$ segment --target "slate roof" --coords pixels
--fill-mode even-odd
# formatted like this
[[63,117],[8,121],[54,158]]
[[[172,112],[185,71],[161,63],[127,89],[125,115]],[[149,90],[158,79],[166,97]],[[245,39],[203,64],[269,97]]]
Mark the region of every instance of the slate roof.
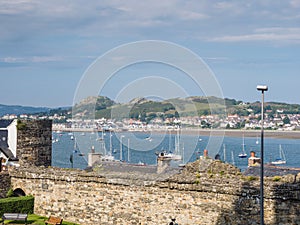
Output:
[[0,120],[0,128],[6,128],[14,121],[12,120],[2,120],[4,119]]
[[13,154],[10,149],[6,148],[4,148],[0,147],[0,151],[7,157],[9,161],[13,161],[17,160]]
[[8,148],[7,137],[8,139],[8,131],[6,130],[0,130],[0,147],[7,148]]
[[0,151],[11,161],[17,160],[10,149],[9,148],[7,141],[8,137],[8,131],[6,130],[0,130]]

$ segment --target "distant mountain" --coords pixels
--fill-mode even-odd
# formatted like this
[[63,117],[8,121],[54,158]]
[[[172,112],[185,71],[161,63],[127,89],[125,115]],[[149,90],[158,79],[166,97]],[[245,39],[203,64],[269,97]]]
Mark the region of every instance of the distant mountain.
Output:
[[16,114],[14,115],[28,114],[45,113],[50,111],[50,108],[44,107],[32,107],[28,106],[12,105],[6,105],[0,104],[0,116],[3,116],[7,114]]
[[[259,114],[261,105],[259,101],[251,103],[238,100],[225,98],[225,99],[209,96],[191,96],[184,98],[178,98],[168,99],[161,101],[156,101],[141,97],[133,99],[127,103],[117,103],[107,97],[101,96],[89,97],[72,107],[62,107],[53,109],[45,107],[37,107],[0,105],[0,116],[8,114],[13,114],[17,115],[24,114],[56,115],[64,115],[69,118],[74,114],[78,115],[81,118],[90,118],[91,113],[95,112],[95,118],[111,118],[112,115],[115,119],[130,118],[139,119],[142,121],[149,121],[154,118],[159,117],[163,119],[181,116],[197,116],[222,113],[231,114],[237,114],[241,116],[245,116],[252,113]],[[274,102],[265,102],[265,108],[266,112],[270,117],[277,113],[292,114],[300,114],[300,104],[293,104]]]

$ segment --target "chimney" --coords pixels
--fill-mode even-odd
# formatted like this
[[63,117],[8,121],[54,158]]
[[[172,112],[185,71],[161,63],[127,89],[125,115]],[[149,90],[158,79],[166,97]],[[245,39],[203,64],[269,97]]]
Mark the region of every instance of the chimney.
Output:
[[208,158],[208,150],[206,148],[203,153],[203,156],[204,158]]

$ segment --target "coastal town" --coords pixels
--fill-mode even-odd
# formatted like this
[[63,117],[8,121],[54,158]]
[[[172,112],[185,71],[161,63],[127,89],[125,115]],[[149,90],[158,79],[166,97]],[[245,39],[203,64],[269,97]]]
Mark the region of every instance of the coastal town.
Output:
[[[70,111],[67,115],[62,115],[58,114],[48,115],[24,114],[19,115],[11,114],[3,115],[0,119],[31,119],[35,120],[40,119],[49,119],[53,121],[53,130],[76,129],[112,130],[116,131],[121,130],[135,131],[146,130],[158,130],[175,129],[179,126],[184,128],[221,129],[233,129],[256,130],[261,128],[260,114],[255,114],[250,112],[250,114],[246,116],[242,116],[237,114],[228,114],[226,118],[222,118],[218,115],[213,115],[191,116],[176,118],[175,117],[163,119],[159,117],[153,119],[147,123],[138,119],[130,118],[123,119],[120,121],[113,119],[102,118],[93,120],[89,119],[73,119]],[[270,115],[268,109],[265,114],[264,127],[267,130],[289,131],[300,130],[300,114],[288,114],[283,111],[285,110],[279,110],[274,114]]]

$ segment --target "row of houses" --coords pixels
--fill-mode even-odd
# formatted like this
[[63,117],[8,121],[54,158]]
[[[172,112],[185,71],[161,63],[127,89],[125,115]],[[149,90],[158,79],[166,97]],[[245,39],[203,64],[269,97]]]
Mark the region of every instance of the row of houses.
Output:
[[[176,118],[167,118],[165,119],[157,117],[146,123],[138,119],[124,119],[121,121],[117,121],[113,119],[106,119],[104,118],[95,120],[81,119],[68,119],[64,116],[59,115],[49,116],[25,115],[15,116],[17,115],[6,115],[1,118],[0,119],[14,119],[18,118],[25,119],[49,119],[54,121],[54,125],[57,128],[79,128],[102,129],[118,129],[116,128],[125,129],[164,129],[170,127],[184,126],[191,127],[211,128],[228,129],[244,128],[247,129],[257,129],[261,127],[260,114],[253,114],[253,113],[247,116],[240,116],[236,114],[224,116],[216,115],[191,116]],[[295,130],[300,129],[300,114],[290,114],[278,113],[271,116],[265,113],[264,126],[266,129],[281,130]],[[66,121],[66,123],[56,123],[55,121]]]

